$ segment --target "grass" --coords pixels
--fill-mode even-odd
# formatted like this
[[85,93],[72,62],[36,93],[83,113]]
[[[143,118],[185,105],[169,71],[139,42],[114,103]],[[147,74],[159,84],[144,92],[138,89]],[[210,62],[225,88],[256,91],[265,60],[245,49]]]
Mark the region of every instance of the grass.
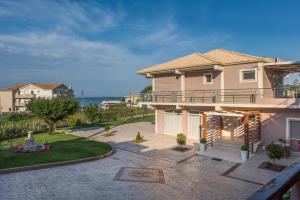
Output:
[[[10,168],[15,167],[28,166],[56,162],[72,160],[85,158],[102,155],[110,151],[112,147],[106,143],[103,143],[71,135],[67,135],[63,133],[53,133],[51,136],[47,133],[43,133],[35,135],[34,134],[34,138],[37,143],[51,143],[51,150],[46,152],[28,153],[14,153],[10,151],[10,144],[6,141],[2,142],[0,148],[0,169]],[[17,138],[14,142],[14,144],[23,144],[25,140],[25,136],[20,138]]]
[[114,126],[118,126],[119,125],[131,123],[142,122],[154,122],[155,120],[155,115],[148,115],[144,117],[135,117],[123,119],[115,120],[117,121],[107,122],[110,124]]

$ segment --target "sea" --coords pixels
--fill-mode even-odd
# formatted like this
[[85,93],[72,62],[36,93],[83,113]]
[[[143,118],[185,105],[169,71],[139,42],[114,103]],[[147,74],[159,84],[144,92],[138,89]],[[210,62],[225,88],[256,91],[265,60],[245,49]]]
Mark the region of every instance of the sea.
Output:
[[102,101],[117,100],[121,100],[121,97],[85,97],[83,98],[79,97],[74,98],[79,102],[81,108],[82,106],[85,107],[88,105],[93,104],[94,104],[98,106],[99,107],[102,102]]

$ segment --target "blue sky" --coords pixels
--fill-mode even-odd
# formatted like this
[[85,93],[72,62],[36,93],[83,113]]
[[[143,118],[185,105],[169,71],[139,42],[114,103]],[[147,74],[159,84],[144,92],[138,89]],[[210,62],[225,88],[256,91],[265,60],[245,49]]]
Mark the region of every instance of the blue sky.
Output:
[[0,88],[21,82],[63,82],[74,87],[77,95],[83,88],[87,96],[121,96],[133,91],[139,91],[151,82],[143,77],[136,74],[136,70],[171,59],[194,52],[203,52],[218,48],[222,48],[267,57],[278,57],[288,60],[300,60],[300,2],[294,1],[259,0],[245,1],[198,0],[174,1],[155,0],[93,1],[74,1],[26,0],[20,1],[0,0]]

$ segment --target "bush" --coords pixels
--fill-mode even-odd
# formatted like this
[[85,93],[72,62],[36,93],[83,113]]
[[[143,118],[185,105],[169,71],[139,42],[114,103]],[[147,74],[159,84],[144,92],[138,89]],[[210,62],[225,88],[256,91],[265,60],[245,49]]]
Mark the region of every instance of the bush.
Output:
[[89,122],[94,123],[96,120],[98,116],[98,109],[97,105],[92,104],[92,105],[85,106],[87,107],[84,109],[84,113],[86,117],[89,121]]
[[248,147],[246,145],[242,145],[241,148],[242,151],[248,151]]
[[179,145],[185,145],[186,143],[186,136],[185,135],[181,133],[182,134],[177,134],[177,138],[176,138],[178,146]]
[[74,116],[70,116],[68,119],[68,126],[71,128],[73,128],[77,127],[81,125],[81,122],[79,118],[78,120],[78,118]]
[[269,158],[273,160],[273,164],[275,167],[276,163],[275,162],[277,158],[278,160],[281,159],[284,155],[284,151],[281,145],[277,144],[274,144],[272,143],[270,144],[266,147],[267,154]]
[[110,124],[105,124],[105,130],[106,132],[110,130]]
[[143,136],[141,136],[140,132],[138,132],[134,141],[136,143],[140,143],[144,141]]
[[206,144],[206,138],[201,138],[200,141],[200,143],[205,144]]
[[13,112],[11,113],[7,113],[4,115],[4,119],[7,121],[11,121],[16,122],[18,121],[31,119],[35,116],[31,113],[21,112],[22,113]]

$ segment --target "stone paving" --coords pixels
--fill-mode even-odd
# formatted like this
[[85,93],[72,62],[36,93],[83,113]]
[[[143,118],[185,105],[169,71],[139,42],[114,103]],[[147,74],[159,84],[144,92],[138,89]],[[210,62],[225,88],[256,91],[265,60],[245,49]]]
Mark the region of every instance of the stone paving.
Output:
[[[209,157],[198,155],[190,157],[179,163],[174,161],[180,160],[175,156],[170,159],[163,159],[164,157],[159,156],[159,150],[164,151],[163,144],[151,146],[151,140],[156,137],[151,132],[153,125],[138,123],[115,128],[115,137],[104,138],[109,142],[114,143],[118,148],[118,141],[128,149],[124,150],[118,149],[114,155],[105,159],[96,161],[67,166],[23,172],[8,174],[0,176],[0,199],[8,200],[13,199],[82,199],[164,199],[169,199],[173,200],[178,199],[245,199],[261,187],[261,183],[265,183],[279,173],[269,173],[261,169],[257,169],[257,164],[267,159],[261,155],[255,156],[225,176],[225,172],[237,165],[236,163],[224,160],[220,161],[216,161]],[[141,149],[129,147],[131,143],[130,141],[136,133],[137,129],[141,131],[145,138],[149,142],[146,147]],[[174,145],[174,138],[169,136],[170,140],[165,139],[167,149]],[[156,148],[158,148],[156,153],[151,155],[143,153],[148,152]],[[121,130],[125,130],[132,135],[127,136],[121,134]],[[287,164],[291,163],[293,159],[288,160],[281,160],[281,162]],[[102,136],[96,135],[93,139],[102,140]],[[85,134],[91,134],[87,130]],[[246,180],[254,181],[252,183]]]

